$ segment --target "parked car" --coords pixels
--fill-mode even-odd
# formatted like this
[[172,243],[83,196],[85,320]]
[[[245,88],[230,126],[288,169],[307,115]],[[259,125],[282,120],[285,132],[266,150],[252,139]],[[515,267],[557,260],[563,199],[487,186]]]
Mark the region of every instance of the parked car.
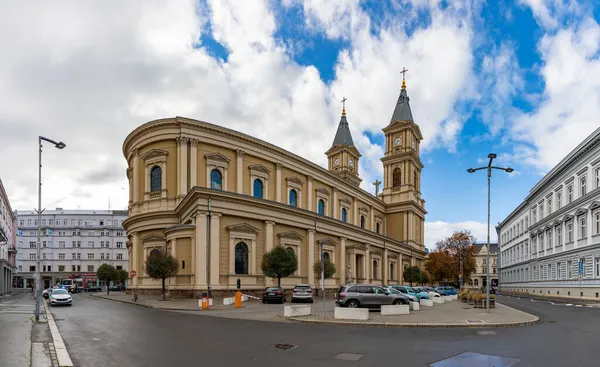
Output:
[[125,290],[125,287],[122,285],[114,285],[110,287],[110,291],[121,291],[121,292]]
[[339,289],[335,296],[335,302],[338,306],[343,307],[358,308],[356,307],[379,308],[383,305],[387,305],[408,304],[409,298],[402,294],[393,294],[382,286],[365,284],[353,284],[349,285],[342,285]]
[[313,303],[313,293],[311,288],[310,285],[306,284],[297,284],[294,288],[292,294],[292,303],[299,301],[310,302],[308,303]]
[[441,297],[441,295],[437,292],[436,292],[434,288],[430,287],[422,286],[418,287],[412,287],[422,292],[426,292],[428,294],[429,298],[430,299],[432,299],[434,297]]
[[87,292],[97,292],[101,291],[101,288],[97,286],[88,286],[90,287],[86,287],[85,290]]
[[392,287],[396,289],[404,294],[411,295],[417,298],[418,302],[422,299],[429,299],[428,293],[420,291],[412,287],[400,285],[393,285],[389,287]]
[[416,296],[406,293],[404,293],[397,289],[392,287],[393,286],[389,286],[385,288],[393,294],[400,294],[405,296],[409,298],[409,301],[413,302],[417,302],[419,301]]
[[42,294],[43,298],[48,299],[49,297],[50,291],[51,293],[52,288],[48,288],[44,290],[43,290]]
[[449,286],[442,286],[435,288],[437,293],[438,293],[441,295],[454,295],[458,294],[458,290],[456,288]]
[[283,288],[279,287],[268,287],[263,291],[262,298],[262,304],[266,303],[270,301],[277,301],[282,304],[285,302],[285,291]]
[[59,288],[55,289],[52,289],[52,291],[49,296],[49,302],[50,306],[59,305],[59,304],[72,306],[72,297],[70,293],[65,289]]

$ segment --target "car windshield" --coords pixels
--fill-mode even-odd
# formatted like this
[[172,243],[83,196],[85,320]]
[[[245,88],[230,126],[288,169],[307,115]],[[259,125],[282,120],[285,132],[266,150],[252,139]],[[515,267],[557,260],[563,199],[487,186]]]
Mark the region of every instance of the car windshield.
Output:
[[58,295],[63,294],[68,294],[68,292],[66,290],[62,289],[56,289],[52,291],[52,292],[53,295],[60,294]]
[[418,293],[419,291],[414,288],[408,287],[407,286],[407,290],[412,293]]

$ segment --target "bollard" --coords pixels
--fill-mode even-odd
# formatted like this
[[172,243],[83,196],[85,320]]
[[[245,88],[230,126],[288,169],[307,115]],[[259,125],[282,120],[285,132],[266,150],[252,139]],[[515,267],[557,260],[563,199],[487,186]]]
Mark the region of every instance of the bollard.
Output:
[[235,303],[234,301],[235,308],[241,308],[242,306],[242,294],[238,289],[235,294]]
[[202,296],[202,309],[206,309],[208,308],[207,293],[204,293],[203,291]]

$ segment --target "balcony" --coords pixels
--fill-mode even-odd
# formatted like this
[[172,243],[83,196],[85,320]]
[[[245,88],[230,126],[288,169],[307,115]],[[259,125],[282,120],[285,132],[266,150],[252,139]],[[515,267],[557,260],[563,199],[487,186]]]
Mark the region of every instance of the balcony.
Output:
[[17,254],[17,250],[15,246],[13,245],[14,246],[9,246],[8,251],[9,256],[11,254],[15,254],[15,255]]

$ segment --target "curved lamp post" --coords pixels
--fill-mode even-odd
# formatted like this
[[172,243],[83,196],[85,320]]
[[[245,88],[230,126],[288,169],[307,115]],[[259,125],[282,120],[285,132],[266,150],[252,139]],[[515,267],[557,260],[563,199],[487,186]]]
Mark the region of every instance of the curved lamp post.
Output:
[[490,278],[490,211],[490,206],[491,202],[490,195],[490,186],[492,170],[495,169],[501,170],[510,173],[514,171],[512,168],[508,167],[505,168],[503,167],[492,166],[493,159],[494,159],[498,156],[491,152],[488,156],[489,160],[488,165],[483,167],[475,168],[471,168],[467,169],[467,173],[474,173],[477,171],[485,169],[487,170],[488,201],[488,205],[487,232],[487,255],[486,266],[487,270],[486,289],[486,313],[489,313],[489,290],[491,281]]
[[42,183],[41,179],[42,165],[42,140],[53,144],[58,149],[62,149],[66,147],[66,144],[62,142],[57,142],[51,139],[41,136],[38,137],[39,153],[39,162],[38,198],[38,208],[37,212],[38,216],[37,237],[36,260],[36,283],[37,281],[36,290],[36,297],[35,320],[39,321],[40,310],[41,288],[40,256],[41,246],[41,216],[42,212],[41,205],[41,193]]

